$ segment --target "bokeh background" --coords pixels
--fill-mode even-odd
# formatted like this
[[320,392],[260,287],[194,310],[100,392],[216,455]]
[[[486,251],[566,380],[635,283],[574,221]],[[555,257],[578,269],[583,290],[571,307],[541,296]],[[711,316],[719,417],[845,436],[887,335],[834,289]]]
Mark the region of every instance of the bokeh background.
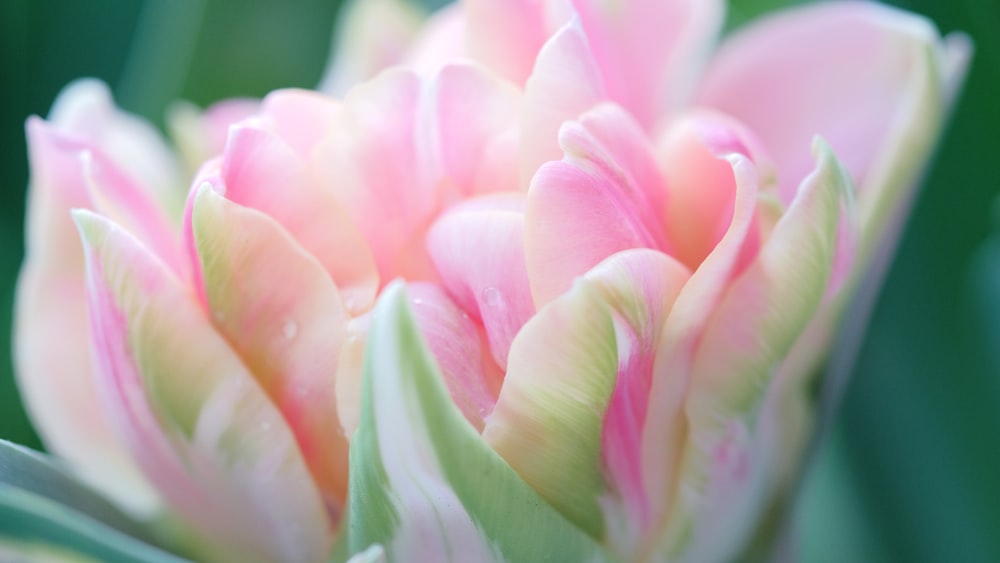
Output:
[[[801,560],[820,562],[860,561],[957,562],[1000,561],[1000,204],[1000,0],[914,0],[890,2],[932,18],[943,32],[963,30],[972,37],[976,50],[964,92],[941,144],[879,298],[850,383],[827,440],[811,464],[799,502],[795,531]],[[19,403],[10,360],[9,328],[14,287],[23,247],[24,196],[28,178],[23,122],[29,114],[45,115],[61,87],[77,77],[94,76],[110,84],[120,105],[162,126],[165,108],[179,97],[203,106],[227,96],[259,96],[277,87],[316,85],[329,52],[331,31],[340,7],[338,0],[296,0],[292,2],[185,0],[6,0],[0,4],[0,318],[0,438],[41,448]],[[729,28],[794,0],[731,0]],[[52,342],[52,354],[58,354],[60,342]]]

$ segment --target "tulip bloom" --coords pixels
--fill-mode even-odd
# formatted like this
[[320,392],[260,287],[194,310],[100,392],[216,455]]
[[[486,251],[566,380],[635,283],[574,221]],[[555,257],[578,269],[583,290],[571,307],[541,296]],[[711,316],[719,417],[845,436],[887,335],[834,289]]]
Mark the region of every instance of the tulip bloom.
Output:
[[[260,102],[225,102],[202,115],[182,108],[174,127],[188,162],[202,161],[183,202],[184,168],[148,127],[114,109],[105,88],[89,81],[67,88],[47,121],[28,120],[32,176],[28,251],[18,296],[18,365],[23,394],[50,448],[73,462],[88,481],[138,513],[164,510],[180,523],[187,551],[207,560],[376,560],[616,560],[727,561],[768,540],[765,517],[781,508],[801,461],[817,407],[805,394],[830,345],[845,302],[893,240],[962,72],[968,49],[961,37],[943,39],[921,18],[869,3],[821,4],[773,14],[716,43],[724,9],[715,1],[470,0],[443,10],[417,32],[413,12],[383,0],[352,11],[345,42],[324,83],[343,98],[296,90],[276,91]],[[45,352],[56,330],[72,348],[60,360]],[[390,18],[399,35],[371,35],[373,18]]]

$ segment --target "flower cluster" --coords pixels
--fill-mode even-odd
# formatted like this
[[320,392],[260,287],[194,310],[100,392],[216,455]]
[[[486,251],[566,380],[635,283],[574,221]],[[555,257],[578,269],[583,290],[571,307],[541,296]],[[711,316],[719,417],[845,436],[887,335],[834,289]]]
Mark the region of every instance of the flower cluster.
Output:
[[961,36],[944,39],[922,18],[871,3],[823,3],[772,14],[718,41],[725,11],[721,0],[464,0],[425,20],[397,0],[365,0],[353,6],[322,93],[294,89],[174,114],[175,154],[149,125],[116,110],[104,85],[86,80],[67,87],[47,120],[32,117],[27,124],[32,171],[28,248],[17,301],[17,361],[22,392],[48,447],[71,462],[84,479],[136,514],[168,513],[184,530],[185,552],[207,560],[324,561],[327,557],[424,561],[562,560],[727,561],[768,539],[764,519],[781,507],[802,461],[817,411],[810,391],[847,301],[893,239],[961,76],[968,49]]

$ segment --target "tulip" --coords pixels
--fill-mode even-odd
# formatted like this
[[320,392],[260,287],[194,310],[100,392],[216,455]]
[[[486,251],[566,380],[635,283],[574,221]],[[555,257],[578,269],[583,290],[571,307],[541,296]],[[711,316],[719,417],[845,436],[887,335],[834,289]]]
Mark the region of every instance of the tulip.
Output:
[[[469,0],[435,15],[413,36],[416,16],[398,1],[349,12],[344,40],[324,82],[338,97],[300,90],[277,90],[260,102],[228,101],[202,113],[180,105],[172,126],[187,168],[145,124],[114,109],[106,89],[90,81],[64,91],[48,120],[28,120],[32,173],[28,253],[17,295],[18,371],[23,394],[50,450],[68,459],[84,479],[137,515],[163,514],[175,529],[167,547],[204,560],[357,561],[530,560],[729,561],[771,542],[769,521],[790,494],[819,408],[805,394],[829,349],[846,303],[894,239],[963,70],[968,48],[960,36],[942,40],[924,19],[870,3],[823,4],[776,13],[714,44],[724,14],[720,3],[699,1],[561,2]],[[46,353],[52,333],[72,347],[63,360]],[[376,38],[371,18],[390,18],[397,35]]]

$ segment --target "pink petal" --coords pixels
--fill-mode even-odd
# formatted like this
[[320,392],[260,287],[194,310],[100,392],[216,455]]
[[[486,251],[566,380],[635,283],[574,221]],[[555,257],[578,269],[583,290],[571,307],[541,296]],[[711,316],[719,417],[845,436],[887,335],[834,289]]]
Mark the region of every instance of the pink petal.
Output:
[[183,197],[181,169],[173,153],[157,130],[150,124],[140,118],[121,111],[115,106],[110,91],[104,83],[93,79],[83,79],[72,83],[64,88],[55,102],[48,119],[60,129],[87,143],[90,147],[100,151],[133,183],[164,206],[178,205]]
[[425,282],[408,284],[407,289],[414,318],[429,350],[434,356],[453,401],[469,421],[480,431],[483,427],[483,419],[492,411],[500,386],[502,374],[489,357],[481,338],[479,327],[438,286]]
[[328,508],[338,514],[346,499],[347,479],[347,442],[339,427],[334,386],[340,348],[346,334],[347,316],[335,285],[315,258],[311,256],[274,220],[260,212],[228,201],[207,186],[200,188],[195,199],[192,222],[208,307],[216,326],[287,421],[315,480],[325,495]]
[[627,2],[609,2],[602,0],[571,0],[600,73],[609,99],[620,104],[648,131],[652,130],[669,110],[675,110],[688,102],[694,86],[695,79],[710,51],[723,22],[725,7],[721,0],[635,0]]
[[468,55],[504,78],[518,85],[525,83],[535,63],[536,56],[550,34],[546,20],[545,10],[547,2],[543,0],[466,0],[461,4],[466,25],[465,43]]
[[261,104],[260,114],[272,131],[293,149],[303,160],[308,161],[312,150],[333,125],[333,120],[341,105],[337,100],[313,91],[293,89],[275,90],[265,97]]
[[[498,395],[503,374],[489,356],[481,328],[465,313],[435,284],[418,282],[406,285],[410,307],[422,336],[438,365],[452,399],[472,425],[481,431],[484,418],[491,411]],[[351,436],[358,427],[360,415],[362,377],[372,312],[353,319],[348,323],[348,334],[341,352],[337,375],[337,410],[346,435]]]
[[465,57],[466,20],[462,4],[456,2],[444,6],[428,18],[404,58],[402,64],[413,69],[422,76],[432,76],[447,64]]
[[[19,386],[33,420],[49,450],[71,461],[86,480],[128,508],[140,512],[150,512],[159,502],[107,422],[101,413],[91,367],[85,293],[85,269],[81,247],[69,213],[72,208],[93,208],[95,156],[106,164],[95,148],[81,137],[36,118],[28,119],[27,130],[32,179],[28,206],[26,259],[17,286],[14,357]],[[106,206],[118,209],[137,206],[149,223],[145,232],[162,241],[154,226],[164,223],[152,206],[148,196],[129,183],[114,183],[102,199]],[[55,344],[60,352],[52,353]]]
[[[752,158],[764,182],[772,181],[773,174],[758,142],[745,127],[724,115],[703,111],[683,115],[666,130],[657,145],[657,159],[669,190],[669,205],[664,207],[662,217],[673,254],[693,271],[717,245],[731,225],[736,191],[733,166],[723,158],[729,154],[741,154]],[[738,270],[752,258],[758,244],[756,229],[752,229]]]
[[704,329],[738,269],[748,239],[752,239],[758,212],[758,174],[754,163],[744,155],[736,153],[726,157],[732,167],[736,187],[731,224],[725,234],[709,255],[702,261],[678,296],[666,322],[657,349],[649,395],[649,409],[642,435],[642,460],[645,489],[651,499],[652,519],[658,529],[668,517],[670,504],[678,501],[672,484],[661,477],[674,471],[677,461],[677,449],[663,446],[663,431],[683,424],[683,407],[690,383],[693,358]]
[[560,128],[565,121],[575,119],[601,101],[607,99],[604,83],[579,21],[575,19],[563,27],[547,42],[539,53],[532,73],[525,85],[521,122],[522,138],[519,155],[520,180],[522,187],[528,186],[536,172],[544,163],[560,159],[562,155],[558,141]]
[[94,351],[104,406],[136,460],[169,502],[199,536],[196,544],[204,557],[219,559],[271,559],[311,561],[325,557],[332,540],[329,523],[317,491],[286,422],[223,339],[216,333],[187,289],[131,235],[102,217],[79,210],[75,214],[85,246]]
[[651,148],[642,131],[619,107],[608,104],[594,109],[576,122],[567,123],[560,132],[560,142],[566,154],[562,161],[549,163],[542,167],[534,179],[528,194],[525,249],[532,292],[536,305],[543,305],[570,287],[574,279],[616,252],[633,248],[667,249],[661,218],[666,202],[665,187],[656,167]]
[[[322,264],[338,287],[348,310],[355,314],[372,306],[378,282],[374,262],[362,233],[357,229],[335,197],[316,182],[303,161],[278,136],[252,124],[245,123],[233,128],[221,165],[221,188],[229,200],[264,212],[276,220],[311,254]],[[195,189],[204,181],[214,182],[207,171],[195,185]]]
[[[586,279],[595,283],[612,309],[615,324],[618,353],[618,373],[614,392],[604,416],[602,443],[603,463],[613,497],[605,500],[605,510],[613,514],[608,520],[609,529],[606,536],[616,552],[627,557],[636,557],[639,540],[649,533],[651,522],[650,498],[646,493],[642,471],[642,436],[646,418],[654,364],[663,326],[678,295],[690,274],[682,264],[664,254],[646,249],[636,249],[615,254],[586,274]],[[677,452],[681,433],[679,427],[662,431],[662,447]],[[663,480],[670,480],[670,475],[660,475]]]
[[257,99],[234,98],[218,102],[210,106],[203,111],[188,102],[176,102],[168,108],[167,122],[168,130],[191,173],[196,172],[202,163],[221,154],[227,141],[230,126],[238,122],[257,114],[260,108],[260,103]]
[[524,213],[503,208],[505,201],[492,209],[484,202],[472,200],[474,206],[460,206],[439,219],[430,230],[427,237],[428,251],[446,289],[459,306],[485,328],[494,360],[503,371],[507,369],[507,356],[514,337],[535,311],[529,287],[524,257]]
[[[822,141],[814,145],[819,163],[815,171],[804,180],[798,194],[749,268],[729,286],[707,325],[693,363],[692,387],[685,406],[689,436],[688,450],[680,477],[681,486],[701,486],[702,498],[692,503],[681,495],[669,525],[670,553],[682,545],[692,560],[726,560],[735,557],[760,518],[770,497],[763,489],[782,448],[771,424],[778,413],[760,411],[778,367],[822,303],[835,259],[840,211],[852,189],[849,177]],[[693,519],[695,534],[686,533]],[[771,403],[772,409],[785,407]]]
[[465,65],[448,65],[435,76],[425,80],[406,70],[391,70],[352,91],[336,120],[336,125],[315,156],[316,167],[328,187],[335,191],[371,246],[381,278],[386,281],[400,275],[409,280],[434,280],[436,275],[424,248],[424,237],[429,224],[444,206],[476,193],[515,189],[513,154],[517,94],[515,89],[498,81],[476,67]]
[[789,203],[799,182],[813,168],[809,147],[814,134],[827,138],[864,194],[866,179],[914,86],[914,77],[922,72],[928,46],[927,35],[935,35],[924,20],[872,2],[820,3],[774,14],[744,28],[726,40],[708,70],[696,101],[720,109],[745,123],[760,136],[777,165],[781,198]]

